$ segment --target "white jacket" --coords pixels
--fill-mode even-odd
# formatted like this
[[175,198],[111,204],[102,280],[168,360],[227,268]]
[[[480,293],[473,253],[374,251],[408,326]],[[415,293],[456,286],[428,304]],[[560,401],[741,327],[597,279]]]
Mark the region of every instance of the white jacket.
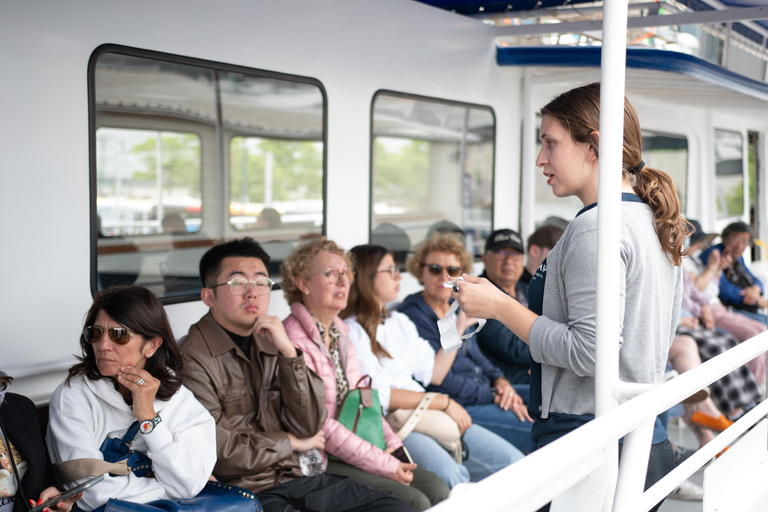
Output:
[[416,327],[409,317],[395,310],[378,327],[376,333],[377,341],[393,358],[382,356],[379,360],[372,352],[369,337],[354,315],[344,320],[350,328],[349,336],[355,347],[361,372],[371,376],[373,388],[378,390],[381,405],[385,415],[389,413],[391,389],[402,389],[420,392],[425,392],[424,386],[429,385],[433,373],[435,353],[428,341],[420,338]]
[[[138,477],[132,474],[125,476],[106,476],[103,481],[85,492],[78,504],[84,511],[92,510],[112,498],[144,503],[159,499],[193,498],[201,491],[212,472],[216,460],[215,423],[212,417],[187,388],[183,387],[168,401],[154,400],[154,408],[163,420],[148,434],[137,433],[131,446],[133,450],[143,452],[151,459],[156,478]],[[123,437],[130,425],[138,420],[108,378],[94,381],[77,375],[71,381],[71,385],[61,384],[51,396],[47,442],[52,463],[81,458],[103,458],[99,448],[106,438]],[[68,486],[73,487],[82,480]]]

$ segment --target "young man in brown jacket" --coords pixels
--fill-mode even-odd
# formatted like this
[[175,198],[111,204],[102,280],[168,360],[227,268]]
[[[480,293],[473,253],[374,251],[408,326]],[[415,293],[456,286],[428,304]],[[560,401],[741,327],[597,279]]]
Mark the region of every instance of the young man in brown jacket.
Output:
[[204,286],[200,296],[210,311],[191,327],[182,344],[182,352],[186,363],[182,375],[184,383],[213,416],[217,426],[217,461],[213,475],[222,482],[243,487],[255,493],[266,512],[279,511],[411,510],[407,506],[388,495],[344,478],[323,473],[309,477],[303,476],[298,453],[314,448],[324,449],[324,438],[321,428],[325,419],[324,388],[323,381],[307,367],[302,354],[290,342],[279,318],[267,315],[272,284],[268,277],[269,257],[259,244],[250,238],[228,241],[212,248],[200,260],[200,273]]

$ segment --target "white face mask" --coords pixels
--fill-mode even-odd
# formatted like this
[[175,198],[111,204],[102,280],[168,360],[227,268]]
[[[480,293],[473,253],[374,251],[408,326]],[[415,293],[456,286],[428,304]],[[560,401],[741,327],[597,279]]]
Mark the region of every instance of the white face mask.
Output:
[[[463,335],[459,335],[453,315],[458,309],[459,305],[458,301],[454,301],[446,315],[437,322],[441,338],[441,344],[446,354],[451,352],[462,346],[462,340],[467,339],[479,332],[485,326],[486,319],[478,319],[478,327],[473,332]],[[447,288],[451,288],[458,281],[462,278],[443,284]]]

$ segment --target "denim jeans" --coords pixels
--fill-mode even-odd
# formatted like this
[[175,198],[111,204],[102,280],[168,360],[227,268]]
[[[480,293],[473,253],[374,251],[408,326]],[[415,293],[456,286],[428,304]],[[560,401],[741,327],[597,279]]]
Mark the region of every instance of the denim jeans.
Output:
[[483,427],[500,436],[524,453],[529,453],[535,450],[536,446],[531,438],[531,431],[533,423],[526,421],[521,421],[512,410],[505,411],[495,404],[484,404],[482,405],[471,405],[464,407],[470,415],[474,423]]
[[459,483],[470,481],[476,482],[523,458],[523,454],[517,449],[499,436],[478,425],[473,425],[463,434],[463,440],[467,447],[467,457],[461,465],[456,463],[451,455],[431,437],[417,432],[410,433],[403,442],[416,464],[438,476],[452,488]]

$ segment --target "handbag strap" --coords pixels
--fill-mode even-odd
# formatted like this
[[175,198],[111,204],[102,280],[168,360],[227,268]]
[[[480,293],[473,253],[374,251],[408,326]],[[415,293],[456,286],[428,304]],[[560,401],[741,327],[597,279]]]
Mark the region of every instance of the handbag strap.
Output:
[[130,474],[131,470],[127,465],[127,460],[115,463],[107,462],[103,460],[94,458],[80,458],[53,464],[54,477],[57,483],[64,485],[83,478],[101,475],[105,473],[110,473],[114,475],[123,476]]
[[54,477],[59,484],[67,484],[80,479],[91,476],[96,476],[108,473],[119,476],[124,476],[132,473],[132,468],[127,464],[131,455],[130,446],[139,430],[139,422],[135,421],[129,427],[122,439],[116,438],[106,439],[100,448],[105,458],[109,456],[107,448],[111,448],[113,443],[117,446],[125,446],[124,450],[127,456],[123,460],[109,461],[93,458],[83,458],[60,462],[53,465]]
[[429,406],[432,400],[437,394],[432,392],[427,392],[424,396],[400,429],[397,433],[400,440],[405,439],[413,430],[419,422],[422,417],[424,412],[429,409]]

